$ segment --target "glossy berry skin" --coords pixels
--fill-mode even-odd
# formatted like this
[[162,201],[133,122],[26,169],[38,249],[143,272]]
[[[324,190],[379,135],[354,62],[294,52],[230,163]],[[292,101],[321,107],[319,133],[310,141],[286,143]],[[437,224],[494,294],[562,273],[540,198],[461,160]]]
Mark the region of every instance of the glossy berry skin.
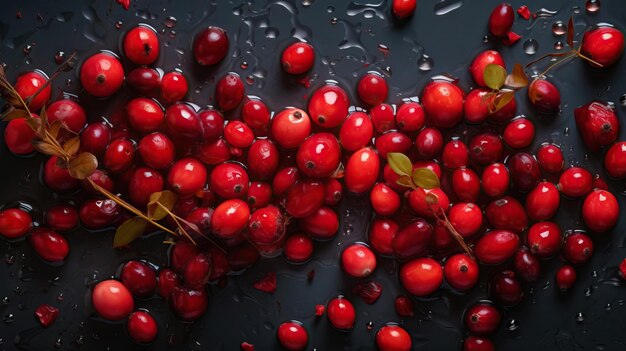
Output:
[[492,164],[501,160],[503,152],[503,144],[501,138],[496,134],[487,132],[475,135],[470,141],[468,146],[470,159],[475,163],[479,165],[487,165]]
[[170,254],[170,264],[173,269],[182,274],[186,265],[192,257],[199,253],[198,249],[191,243],[185,240],[178,240],[175,245],[171,247]]
[[312,240],[308,236],[301,234],[293,234],[287,238],[284,244],[283,252],[285,257],[289,262],[296,263],[302,263],[308,261],[312,256],[314,250],[314,246]]
[[375,254],[365,245],[357,243],[349,246],[342,252],[341,259],[342,267],[345,273],[352,277],[363,278],[369,276],[375,269],[377,264]]
[[501,319],[501,314],[493,305],[485,303],[478,303],[468,309],[465,315],[465,325],[470,332],[475,334],[484,335],[493,334],[499,326]]
[[110,143],[104,155],[104,165],[106,169],[113,173],[120,173],[128,169],[132,164],[134,159],[135,147],[134,143],[132,141],[125,139],[116,139]]
[[285,208],[289,215],[298,218],[306,217],[312,214],[322,206],[325,198],[325,188],[324,183],[320,180],[308,179],[304,179],[291,186],[287,192],[285,203]]
[[530,146],[534,138],[535,134],[535,128],[533,123],[529,120],[525,118],[517,118],[508,123],[504,130],[503,139],[507,146],[514,149],[519,149],[524,148]]
[[323,128],[334,128],[340,125],[345,119],[348,114],[349,100],[346,92],[341,87],[333,85],[326,85],[317,89],[311,96],[308,103],[308,112],[313,122],[317,125]]
[[148,133],[156,131],[160,127],[164,120],[164,112],[162,108],[155,100],[146,98],[135,98],[128,102],[126,106],[126,111],[129,124],[137,131],[144,133]]
[[226,32],[221,27],[210,26],[196,34],[193,43],[193,53],[196,60],[201,66],[213,65],[222,61],[228,52],[229,44],[229,39]]
[[586,262],[590,259],[593,254],[593,250],[594,246],[592,240],[586,235],[582,233],[574,233],[566,237],[563,249],[563,254],[567,261],[574,265],[582,264]]
[[403,260],[423,256],[428,252],[428,245],[432,235],[433,230],[431,225],[423,219],[416,219],[411,222],[396,232],[393,236],[391,241],[394,256]]
[[161,91],[161,97],[166,103],[171,103],[182,100],[186,95],[188,91],[188,84],[187,80],[184,75],[180,72],[174,71],[166,74],[162,77],[160,85]]
[[484,79],[484,71],[487,65],[491,64],[495,64],[500,66],[506,69],[505,63],[502,57],[498,51],[492,50],[485,50],[477,55],[472,62],[469,68],[469,70],[476,84],[482,87],[486,87]]
[[419,216],[426,218],[430,218],[434,217],[433,211],[443,211],[447,212],[450,202],[448,197],[444,191],[440,188],[436,188],[428,190],[424,190],[426,194],[430,194],[434,195],[437,199],[437,204],[433,205],[429,205],[425,200],[425,196],[419,189],[411,191],[408,198],[411,209]]
[[424,87],[422,94],[422,104],[426,114],[426,119],[429,124],[435,127],[444,128],[451,128],[460,122],[463,116],[463,105],[464,94],[462,90],[455,84],[445,81],[432,81]]
[[329,302],[326,309],[326,314],[329,321],[332,326],[337,329],[342,330],[349,330],[353,329],[356,317],[356,312],[351,302],[342,296],[338,296],[330,301]]
[[475,286],[478,281],[479,275],[479,268],[477,262],[465,254],[457,254],[447,258],[444,268],[444,274],[447,283],[455,289],[462,291],[468,290]]
[[561,291],[565,291],[571,288],[574,284],[576,282],[577,276],[576,270],[571,266],[567,265],[563,265],[557,272],[555,277],[557,285]]
[[35,149],[32,141],[36,139],[36,135],[23,117],[9,121],[4,130],[4,142],[11,153],[18,155],[26,155],[32,153]]
[[370,118],[366,113],[357,111],[350,114],[341,127],[339,134],[339,140],[343,149],[347,151],[355,151],[367,145],[371,142],[373,134],[373,124]]
[[247,97],[242,107],[241,113],[242,121],[254,130],[262,131],[266,131],[270,121],[271,117],[271,113],[269,109],[265,103],[259,98]]
[[539,261],[536,256],[535,256],[525,248],[521,248],[523,249],[518,250],[514,257],[513,264],[515,271],[524,281],[529,282],[534,282],[539,278],[541,270],[541,266]]
[[138,343],[149,343],[155,340],[157,336],[158,330],[158,326],[156,322],[152,316],[148,313],[144,311],[136,311],[131,314],[128,319],[127,325],[127,329],[128,333],[133,340]]
[[474,88],[466,95],[464,105],[464,118],[467,123],[475,124],[479,124],[484,122],[488,119],[489,115],[489,110],[488,106],[487,101],[489,90],[485,88]]
[[540,166],[543,171],[550,173],[558,173],[562,170],[564,163],[564,159],[563,154],[560,148],[553,144],[543,144],[537,153],[537,159]]
[[384,133],[388,131],[396,128],[394,112],[393,107],[388,104],[384,103],[373,107],[369,111],[369,112],[374,128],[377,133]]
[[45,108],[48,119],[48,123],[52,123],[57,120],[66,125],[68,129],[75,133],[79,133],[83,128],[87,122],[87,116],[85,111],[81,105],[75,101],[70,99],[62,99],[54,102]]
[[584,200],[582,208],[582,216],[585,223],[590,230],[597,233],[606,232],[615,226],[620,216],[620,209],[619,204],[613,194],[605,190],[593,190]]
[[195,158],[184,158],[175,162],[170,169],[167,176],[167,182],[170,188],[179,194],[184,196],[193,194],[202,188],[206,182],[207,178],[207,171],[203,164]]
[[39,256],[46,261],[51,262],[60,262],[64,260],[69,253],[69,244],[62,235],[47,228],[36,228],[31,233],[29,237],[29,242]]
[[430,258],[419,258],[406,263],[400,270],[399,277],[402,285],[408,292],[416,296],[426,296],[435,292],[441,285],[443,281],[443,270],[438,262]]
[[127,32],[123,41],[123,47],[126,58],[135,64],[140,65],[149,65],[155,62],[159,54],[159,42],[155,30],[150,27],[140,25]]
[[104,122],[95,122],[87,125],[80,133],[80,144],[81,150],[91,153],[100,158],[106,150],[111,140],[111,128]]
[[546,115],[553,115],[559,112],[561,99],[560,93],[556,86],[555,86],[546,79],[535,79],[530,84],[528,88],[528,97],[530,102],[538,113]]
[[516,199],[510,196],[506,196],[493,201],[486,207],[485,212],[486,217],[490,224],[496,229],[506,229],[520,234],[528,227],[528,218],[525,210],[521,203]]
[[234,237],[247,226],[250,215],[250,210],[248,205],[244,201],[237,199],[231,199],[223,202],[216,207],[212,217],[211,218],[211,229],[217,237],[225,239]]
[[77,189],[80,183],[79,180],[72,178],[68,170],[57,165],[58,156],[51,156],[46,162],[44,166],[43,177],[44,183],[51,189],[56,192],[67,193]]
[[175,314],[181,319],[185,321],[192,321],[198,319],[205,313],[208,308],[209,300],[209,293],[203,288],[197,290],[180,287],[175,287],[171,293],[170,304]]
[[106,97],[114,94],[122,85],[124,78],[124,73],[122,65],[116,57],[110,54],[102,53],[98,53],[93,55],[83,62],[80,72],[80,78],[83,88],[91,95],[98,97]]
[[397,19],[404,19],[408,18],[412,16],[415,10],[417,2],[416,0],[393,0],[392,5],[392,12]]
[[271,123],[270,130],[270,135],[277,144],[283,148],[288,149],[296,148],[310,135],[311,129],[311,121],[307,113],[300,109],[292,108],[288,108],[275,115]]
[[495,347],[493,343],[490,339],[484,337],[476,336],[469,336],[464,339],[463,344],[463,351],[495,351]]
[[491,281],[490,292],[494,299],[506,306],[513,306],[521,302],[523,295],[523,290],[520,282],[513,271],[505,270],[495,275]]
[[400,295],[395,298],[394,305],[397,314],[402,317],[410,317],[414,316],[414,305],[411,299],[405,295]]
[[368,72],[360,78],[357,87],[358,96],[362,101],[371,106],[379,105],[386,100],[388,93],[388,88],[387,83],[383,76],[376,72]]
[[329,177],[337,168],[339,164],[341,153],[340,145],[337,139],[333,134],[327,133],[316,133],[307,138],[299,147],[296,156],[296,160],[299,170],[308,177],[323,178]]
[[225,111],[229,111],[234,109],[242,102],[245,90],[244,85],[239,75],[233,72],[230,72],[225,75],[217,82],[215,92],[215,100],[220,108]]
[[441,133],[438,129],[434,128],[426,127],[419,132],[416,138],[415,142],[415,146],[417,150],[417,154],[419,158],[423,160],[427,160],[435,158],[441,152],[443,148],[443,137]]
[[384,183],[377,183],[372,189],[370,193],[370,202],[374,210],[378,215],[385,216],[389,216],[393,214],[400,208],[401,202],[400,196],[392,189]]
[[384,351],[410,351],[412,346],[412,342],[411,337],[407,331],[401,327],[397,325],[390,325],[392,324],[381,327],[376,334],[376,344],[379,350]]
[[218,165],[211,171],[209,184],[210,184],[212,190],[219,196],[226,199],[236,198],[240,198],[246,195],[249,184],[249,178],[247,173],[243,167],[236,163],[225,163]]
[[343,196],[343,186],[341,182],[334,178],[326,179],[325,186],[325,194],[324,205],[329,206],[334,206],[338,204]]
[[564,171],[561,175],[559,179],[558,187],[562,194],[572,198],[576,198],[584,196],[591,192],[593,188],[593,175],[586,169],[579,167],[571,167]]
[[129,261],[123,266],[120,278],[121,278],[122,282],[130,292],[139,297],[148,297],[153,294],[157,286],[156,274],[153,268],[144,262],[138,261]]
[[248,238],[259,250],[266,249],[262,246],[267,246],[282,241],[285,234],[286,224],[285,217],[279,208],[269,204],[268,206],[258,209],[251,214],[248,224]]
[[621,179],[626,178],[626,142],[622,141],[614,144],[606,153],[604,159],[604,166],[609,176],[616,179]]
[[395,236],[399,228],[398,224],[392,219],[375,218],[370,227],[368,241],[372,248],[380,255],[389,256],[393,254],[394,252],[392,244]]
[[[78,225],[79,219],[77,210],[72,206],[68,204],[61,204],[53,206],[47,209],[45,213],[45,224],[53,230],[61,232],[68,231],[75,228]],[[0,213],[0,227],[1,225],[1,219],[2,213]]]
[[532,155],[525,153],[517,153],[508,157],[506,164],[510,172],[512,184],[516,188],[521,191],[528,191],[535,187],[539,182],[541,175],[541,171],[538,163]]
[[549,182],[541,182],[528,193],[525,202],[526,213],[531,220],[536,221],[540,221],[549,219],[554,216],[560,205],[560,195],[557,187],[553,184]]
[[165,112],[165,122],[167,129],[172,135],[184,138],[197,138],[202,135],[202,131],[200,121],[197,113],[191,106],[185,103],[177,103],[168,107]]
[[302,74],[310,70],[314,64],[315,60],[315,52],[313,47],[309,44],[305,42],[297,42],[288,46],[283,52],[281,58],[281,64],[284,71],[290,74]]
[[499,264],[504,262],[515,254],[519,246],[519,238],[517,234],[507,230],[492,230],[479,239],[476,244],[475,253],[479,261],[485,264]]
[[[590,30],[585,33],[582,39],[581,53],[599,63],[604,68],[611,66],[620,58],[624,50],[624,36],[622,32],[616,28],[606,26],[608,27],[601,27]],[[595,63],[587,62],[593,67],[598,67]]]
[[456,169],[462,167],[467,166],[469,157],[467,147],[462,141],[458,140],[452,140],[444,146],[442,155],[442,159],[444,167],[451,169]]
[[503,37],[507,35],[511,30],[515,17],[515,12],[512,6],[506,3],[503,3],[496,6],[491,13],[489,18],[488,25],[489,30],[491,34],[497,37]]
[[218,111],[214,109],[207,109],[199,112],[198,117],[202,131],[202,139],[206,141],[214,141],[218,139],[223,136],[224,128],[224,118],[222,114]]
[[464,237],[470,237],[477,233],[483,222],[483,217],[482,212],[479,206],[473,203],[468,203],[458,202],[450,208],[448,216],[450,222],[459,234]]
[[129,72],[126,77],[126,82],[131,89],[140,94],[148,96],[155,96],[158,92],[160,88],[161,79],[161,75],[156,69],[145,67],[137,67]]
[[269,204],[272,197],[272,189],[270,184],[263,182],[251,182],[248,191],[246,195],[246,200],[249,205],[251,209],[255,209],[259,208],[264,207]]
[[313,237],[314,239],[321,240],[327,240],[332,238],[336,235],[339,228],[339,220],[335,211],[328,207],[322,206],[312,214],[298,220],[299,225],[302,230]]
[[199,253],[190,258],[185,265],[183,273],[183,279],[186,287],[194,289],[201,289],[208,283],[212,268],[212,259],[203,253]]
[[271,179],[277,171],[280,161],[280,155],[278,149],[272,142],[266,139],[257,139],[251,146],[248,151],[247,158],[247,164],[249,172],[253,178],[264,180]]
[[130,315],[134,308],[134,301],[132,296],[128,289],[120,282],[116,280],[106,280],[97,284],[93,289],[91,295],[92,304],[97,314],[101,317],[107,320],[114,321],[121,320]]
[[618,118],[613,108],[603,101],[593,101],[585,105],[579,107],[574,110],[574,114],[577,128],[587,148],[593,152],[598,152],[603,147],[611,144],[617,139],[620,127]]
[[419,103],[415,102],[406,102],[399,106],[396,115],[396,123],[399,129],[406,132],[414,132],[420,130],[424,126],[425,122],[425,115],[423,107]]
[[305,349],[308,342],[308,333],[304,328],[301,323],[294,321],[285,322],[280,325],[277,332],[278,339],[283,348],[290,351],[300,351]]
[[345,175],[344,180],[347,190],[354,193],[362,193],[372,189],[380,171],[380,160],[376,152],[371,147],[366,147],[358,150],[350,156],[345,168]]
[[120,206],[116,203],[109,199],[101,200],[89,200],[83,203],[79,210],[79,216],[81,224],[85,227],[91,229],[101,229],[110,226],[116,222],[120,214]]
[[[33,71],[27,72],[18,76],[14,85],[16,91],[24,101],[39,91],[46,83],[49,79],[43,72],[37,70]],[[52,84],[50,84],[45,88],[35,97],[31,101],[29,105],[29,110],[33,112],[40,110],[50,99],[52,90]]]
[[477,202],[480,192],[480,179],[474,171],[468,168],[463,167],[453,170],[452,175],[451,182],[454,195],[461,201],[466,202]]
[[254,141],[254,132],[249,126],[244,123],[240,121],[229,121],[224,128],[224,137],[231,147],[242,149],[246,149],[251,146]]
[[563,240],[560,229],[556,223],[552,222],[539,222],[531,226],[527,234],[527,241],[531,252],[539,258],[547,258],[553,256],[559,252],[563,244]]
[[138,145],[138,150],[142,160],[149,167],[161,170],[169,167],[174,160],[175,154],[175,148],[173,142],[163,133],[156,132],[145,136],[141,139]]

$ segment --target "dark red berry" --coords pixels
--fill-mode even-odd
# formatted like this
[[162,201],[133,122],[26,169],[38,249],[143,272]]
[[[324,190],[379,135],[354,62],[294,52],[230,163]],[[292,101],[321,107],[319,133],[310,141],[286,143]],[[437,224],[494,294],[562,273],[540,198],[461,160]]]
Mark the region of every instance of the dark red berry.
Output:
[[426,127],[420,131],[415,140],[415,148],[416,148],[418,157],[423,160],[430,160],[438,156],[441,152],[443,148],[443,137],[441,133],[438,129],[434,128]]
[[15,208],[13,209],[6,209],[0,212],[0,235],[1,235],[8,239],[13,239],[21,237],[27,234],[33,226],[31,214],[21,209]]
[[465,315],[465,324],[468,330],[472,333],[484,335],[493,334],[498,327],[501,321],[501,314],[493,305],[486,303],[478,303],[468,309]]
[[103,200],[89,200],[83,203],[79,210],[79,217],[81,222],[84,227],[92,229],[101,229],[113,225],[118,220],[121,210],[119,205],[113,201],[108,199]]
[[175,150],[173,142],[163,133],[155,132],[144,137],[139,141],[138,150],[140,155],[144,163],[148,166],[157,169],[164,169],[169,167],[174,160],[175,154]]
[[[79,220],[77,211],[75,207],[68,204],[60,204],[52,207],[46,210],[45,215],[45,224],[53,230],[62,232],[70,230],[74,228],[78,225]],[[0,219],[2,215],[0,212]],[[1,221],[0,224],[1,227]]]
[[492,279],[490,289],[491,295],[505,306],[512,306],[517,304],[523,299],[523,290],[521,284],[513,271],[505,270],[495,275]]
[[138,261],[129,261],[123,266],[120,278],[121,278],[123,284],[127,287],[130,292],[139,297],[147,297],[153,294],[157,286],[156,274],[153,268],[144,262]]
[[209,26],[195,35],[193,43],[193,53],[196,60],[199,64],[204,66],[216,64],[223,60],[228,52],[229,46],[229,39],[226,32],[220,27]]
[[362,101],[371,106],[379,105],[385,101],[387,97],[388,91],[387,83],[382,75],[376,72],[369,72],[362,76],[358,82],[357,91],[359,96]]
[[561,96],[559,90],[550,82],[544,78],[537,78],[531,82],[528,88],[528,97],[531,103],[540,114],[551,115],[558,113],[560,109]]
[[516,252],[513,263],[515,270],[522,279],[527,282],[533,282],[538,279],[540,274],[541,268],[539,261],[536,257],[525,248],[522,248]]
[[305,42],[297,42],[288,46],[282,53],[281,62],[283,68],[287,73],[294,74],[301,74],[310,70],[314,64],[315,60],[315,53],[313,47],[309,44]]
[[459,200],[465,202],[476,202],[479,196],[481,184],[480,179],[474,171],[468,168],[463,167],[453,170],[451,181],[452,185],[452,189],[454,193]]
[[81,150],[91,153],[100,158],[105,152],[111,140],[111,128],[104,122],[95,122],[87,125],[80,133],[80,146]]
[[35,311],[35,315],[38,319],[40,323],[43,327],[48,327],[52,325],[58,317],[60,310],[52,306],[45,304],[41,304],[43,305],[38,306]]
[[110,143],[104,155],[104,165],[111,173],[120,173],[128,169],[132,164],[134,159],[135,147],[134,143],[132,141],[125,139],[116,139]]
[[506,195],[505,197],[492,201],[485,210],[486,217],[490,224],[496,229],[506,229],[520,234],[528,227],[528,218],[525,210],[519,201],[514,198]]
[[572,287],[575,282],[577,278],[577,274],[575,269],[571,266],[567,265],[563,265],[557,272],[555,277],[557,285],[561,291],[565,291]]
[[337,329],[342,330],[350,330],[354,327],[354,323],[356,318],[356,312],[354,307],[351,302],[342,296],[338,296],[330,301],[329,302],[326,309],[326,314],[329,321],[332,326]]
[[69,244],[65,238],[60,234],[46,228],[35,228],[30,235],[29,240],[36,253],[44,260],[50,262],[59,262],[64,260],[69,253]]
[[301,234],[293,234],[287,238],[285,242],[283,251],[286,259],[290,262],[296,263],[300,263],[308,261],[311,257],[313,253],[314,248],[312,240],[308,236]]
[[495,351],[495,347],[493,343],[490,339],[484,337],[476,336],[469,336],[464,339],[463,344],[463,351]]
[[521,191],[528,191],[535,187],[539,183],[541,172],[538,162],[532,155],[525,153],[517,153],[508,157],[506,164],[510,172],[513,186]]
[[397,230],[393,236],[392,241],[393,254],[400,259],[408,259],[422,256],[427,253],[429,243],[433,230],[431,225],[423,219],[416,219],[399,230]]
[[515,12],[512,6],[506,3],[503,3],[496,6],[490,15],[488,24],[489,30],[491,34],[497,37],[502,37],[507,35],[511,30],[515,17]]
[[161,78],[161,74],[156,69],[145,67],[139,67],[132,70],[127,74],[126,79],[126,83],[135,91],[143,95],[150,96],[155,96],[160,88]]
[[231,72],[225,75],[217,82],[215,90],[215,100],[221,109],[227,111],[235,109],[242,101],[244,96],[245,88],[241,79],[237,73]]
[[393,107],[388,104],[384,103],[379,105],[372,107],[369,112],[372,122],[374,129],[377,133],[382,133],[396,128],[395,120],[394,111]]
[[400,295],[395,298],[394,305],[397,314],[402,317],[412,317],[414,314],[414,305],[410,298],[404,295]]
[[398,224],[394,220],[390,219],[377,218],[373,220],[370,226],[369,237],[369,243],[371,246],[378,254],[388,256],[392,255],[394,252],[392,242],[399,228]]
[[207,310],[209,302],[209,296],[207,291],[203,288],[196,290],[179,287],[175,287],[172,292],[170,300],[170,304],[175,314],[184,321],[192,321],[201,317]]
[[573,233],[566,238],[563,248],[563,255],[570,263],[575,265],[584,263],[588,261],[591,257],[593,253],[594,246],[592,240],[586,235],[582,233]]
[[578,107],[574,111],[575,119],[577,128],[587,148],[593,152],[598,152],[603,147],[611,144],[616,141],[620,127],[619,121],[613,107],[602,101],[592,101],[586,105]]
[[148,312],[142,311],[136,311],[131,314],[128,319],[127,326],[127,330],[129,334],[133,340],[139,343],[149,343],[155,340],[157,336],[158,330],[158,326],[156,322],[152,316]]
[[487,233],[476,242],[475,253],[478,260],[485,264],[498,264],[502,263],[513,256],[519,247],[519,238],[517,234],[507,230],[494,230]]
[[474,162],[480,165],[489,165],[500,161],[503,153],[503,144],[501,138],[497,134],[489,133],[481,133],[472,138],[468,146],[470,159]]
[[299,225],[302,230],[313,237],[314,239],[323,240],[331,239],[336,235],[339,228],[339,220],[337,214],[330,208],[322,206],[312,214],[298,220]]
[[266,131],[271,119],[271,113],[267,106],[261,99],[253,97],[247,97],[242,107],[241,114],[243,122],[251,128],[256,131]]

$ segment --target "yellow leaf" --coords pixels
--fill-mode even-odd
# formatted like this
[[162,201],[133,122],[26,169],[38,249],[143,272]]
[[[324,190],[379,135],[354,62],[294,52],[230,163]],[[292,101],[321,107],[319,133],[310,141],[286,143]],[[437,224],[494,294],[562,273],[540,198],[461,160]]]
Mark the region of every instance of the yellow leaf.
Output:
[[83,152],[78,155],[69,162],[68,169],[70,174],[73,178],[82,180],[86,178],[90,175],[96,170],[98,166],[98,162],[96,157],[92,154],[87,152]]
[[483,72],[483,76],[486,84],[490,89],[496,90],[500,89],[503,85],[505,81],[507,75],[506,71],[502,66],[495,64],[488,64],[485,68]]
[[51,156],[62,156],[61,150],[59,150],[57,146],[41,140],[36,140],[32,142],[34,147],[38,152]]
[[498,93],[497,93],[489,106],[489,111],[490,113],[494,113],[498,111],[504,107],[514,98],[515,92],[513,91],[502,91]]
[[440,187],[439,179],[435,173],[431,170],[427,168],[418,168],[413,171],[412,175],[412,179],[415,185],[424,189],[431,189]]
[[149,202],[147,206],[147,216],[154,220],[160,220],[164,218],[168,215],[168,212],[172,210],[177,199],[175,194],[172,191],[166,190],[160,192],[156,192],[150,195]]
[[387,161],[391,169],[397,174],[401,176],[410,176],[412,169],[412,164],[409,158],[405,155],[401,153],[387,153]]
[[144,233],[148,223],[147,221],[140,217],[134,217],[127,220],[118,227],[115,234],[113,246],[116,248],[125,246],[129,244]]
[[52,138],[57,139],[58,136],[62,126],[62,124],[60,120],[54,120],[50,125],[48,129],[48,132]]
[[63,148],[65,152],[71,156],[75,155],[78,151],[80,146],[80,138],[77,136],[69,139],[63,144]]
[[29,117],[28,113],[24,110],[22,109],[18,109],[11,107],[8,111],[3,114],[2,119],[7,122],[15,119],[22,118],[27,118]]

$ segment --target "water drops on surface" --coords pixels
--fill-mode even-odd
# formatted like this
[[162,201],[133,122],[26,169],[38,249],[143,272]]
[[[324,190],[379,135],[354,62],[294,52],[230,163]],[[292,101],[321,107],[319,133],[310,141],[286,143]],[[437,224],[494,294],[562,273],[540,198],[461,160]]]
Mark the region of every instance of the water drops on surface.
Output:
[[564,130],[564,136],[569,136],[569,127],[565,127]]
[[171,28],[175,27],[177,23],[177,19],[176,18],[172,16],[169,16],[165,18],[164,23],[165,27],[170,28]]
[[514,331],[518,329],[520,325],[519,321],[516,319],[510,319],[506,321],[505,325],[508,331]]
[[572,7],[572,12],[575,14],[579,14],[581,11],[580,7],[576,5]]
[[434,11],[436,15],[444,15],[455,10],[459,8],[463,5],[463,0],[445,0],[438,2],[434,7]]
[[24,56],[25,55],[29,55],[31,52],[33,48],[34,44],[27,44],[23,49]]
[[587,287],[589,288],[585,289],[584,293],[585,297],[589,297],[591,296],[593,291],[591,287]]
[[331,18],[330,22],[332,25],[336,25],[338,22],[338,18],[336,17],[332,17],[334,18]]
[[626,94],[624,94],[620,96],[619,101],[620,105],[624,107],[626,107]]
[[384,44],[378,44],[377,49],[385,56],[383,57],[387,57],[389,53],[389,47]]
[[327,12],[330,13],[331,13],[335,11],[335,8],[332,6],[328,6],[327,8]]
[[536,12],[536,16],[539,18],[543,18],[550,17],[554,16],[559,11],[555,11],[549,10],[545,8],[542,8]]
[[552,33],[556,36],[560,36],[564,35],[567,31],[567,28],[564,22],[562,21],[555,21],[552,25]]
[[265,34],[266,38],[270,38],[271,39],[276,38],[279,34],[278,30],[273,28],[268,28],[265,30]]
[[55,348],[59,349],[63,347],[63,343],[61,339],[59,337],[55,342]]
[[302,0],[302,2],[301,2],[303,7],[307,7],[311,6],[314,2],[314,0]]
[[585,6],[586,12],[590,14],[593,14],[599,11],[601,6],[601,1],[599,0],[587,0]]
[[607,311],[611,311],[612,307],[612,304],[611,303],[607,303],[605,306],[605,310]]
[[578,312],[575,317],[575,319],[576,323],[580,324],[584,322],[584,316],[582,312]]
[[539,43],[534,39],[529,39],[524,42],[523,47],[524,52],[528,55],[532,55],[536,53],[539,47]]
[[240,64],[240,68],[245,70],[246,69],[247,69],[249,65],[248,62],[244,61]]
[[434,60],[429,56],[423,53],[422,57],[419,58],[417,62],[417,66],[419,70],[424,71],[428,71],[432,69],[434,65]]
[[2,318],[4,323],[8,324],[12,323],[15,319],[15,316],[11,313],[6,314],[8,315],[3,316],[3,318]]
[[6,296],[1,299],[3,300],[1,300],[3,305],[8,305],[10,302],[10,300],[8,296]]
[[554,46],[555,50],[562,50],[564,46],[563,42],[559,41],[558,41],[554,43]]
[[120,20],[119,20],[115,22],[115,28],[117,29],[121,29],[123,25],[123,22]]

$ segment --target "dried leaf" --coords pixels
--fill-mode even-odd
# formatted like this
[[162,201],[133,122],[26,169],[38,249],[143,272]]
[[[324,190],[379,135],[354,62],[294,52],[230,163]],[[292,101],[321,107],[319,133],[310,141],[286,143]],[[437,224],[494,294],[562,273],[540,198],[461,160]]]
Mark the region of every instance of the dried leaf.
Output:
[[573,41],[574,35],[574,26],[573,17],[570,17],[568,24],[567,31],[567,45],[572,49],[574,49],[574,45]]
[[143,234],[147,226],[148,222],[140,217],[134,217],[127,220],[118,227],[115,234],[113,246],[116,248],[126,246],[139,237]]
[[45,130],[47,126],[48,122],[47,114],[46,111],[45,106],[42,106],[39,115],[40,120],[39,135],[43,135],[45,134]]
[[20,118],[27,118],[29,117],[28,113],[24,110],[22,109],[18,109],[11,107],[8,111],[3,114],[2,119],[3,120],[8,122],[9,121]]
[[172,191],[166,190],[160,192],[156,192],[150,195],[149,202],[147,206],[147,216],[154,220],[160,220],[164,218],[168,215],[168,211],[172,210],[177,199],[175,194]]
[[512,88],[516,89],[520,89],[528,85],[528,78],[525,73],[522,64],[515,64],[511,74],[508,75],[505,81],[505,85]]
[[488,64],[485,68],[483,72],[485,83],[488,87],[494,90],[500,89],[503,85],[505,81],[507,75],[506,71],[502,66],[495,64]]
[[497,93],[494,98],[489,105],[489,111],[490,113],[494,113],[498,111],[508,104],[514,97],[515,93],[514,91],[504,91]]
[[431,189],[440,187],[440,183],[439,179],[435,173],[431,169],[425,168],[418,168],[413,171],[412,175],[412,179],[415,185],[424,189]]
[[37,140],[33,141],[33,143],[34,148],[39,152],[50,156],[57,156],[61,157],[62,155],[62,151],[58,149],[58,147],[57,146],[41,140]]
[[50,125],[48,129],[48,132],[52,138],[57,139],[62,126],[62,124],[60,120],[54,120]]
[[391,169],[397,174],[401,176],[410,176],[412,169],[412,164],[409,158],[405,155],[401,153],[396,153],[392,152],[387,154],[387,161]]
[[79,154],[69,162],[68,169],[70,174],[73,178],[82,180],[86,178],[90,175],[96,170],[98,166],[98,162],[96,157],[92,153],[84,152]]
[[2,99],[4,100],[12,106],[19,109],[23,108],[23,106],[21,102],[17,97],[12,94],[10,89],[6,89],[9,90],[9,94],[5,95],[3,93]]
[[415,186],[410,176],[406,175],[402,175],[396,182],[398,185],[409,188],[415,188]]
[[78,152],[80,145],[80,138],[77,136],[67,140],[63,145],[63,148],[68,155],[73,156]]

